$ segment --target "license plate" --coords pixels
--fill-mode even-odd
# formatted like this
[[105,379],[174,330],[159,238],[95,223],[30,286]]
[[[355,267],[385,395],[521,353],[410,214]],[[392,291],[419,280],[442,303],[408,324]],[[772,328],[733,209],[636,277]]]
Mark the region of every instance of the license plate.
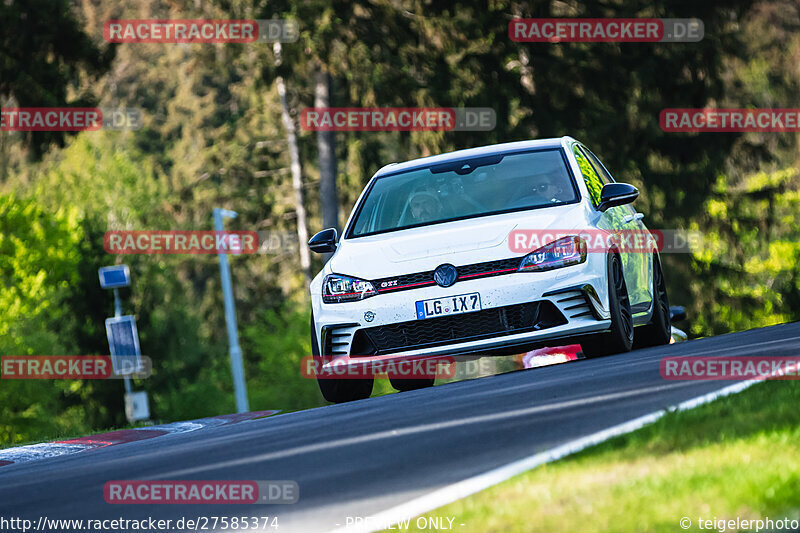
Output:
[[458,314],[481,310],[480,293],[470,293],[466,294],[446,297],[426,300],[416,302],[416,314],[418,319],[422,319],[439,316]]

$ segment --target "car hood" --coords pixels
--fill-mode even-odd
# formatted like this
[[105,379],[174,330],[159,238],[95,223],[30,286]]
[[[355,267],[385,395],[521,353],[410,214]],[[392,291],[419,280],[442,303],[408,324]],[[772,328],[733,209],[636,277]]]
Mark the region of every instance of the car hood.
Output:
[[445,223],[352,239],[342,239],[336,252],[326,267],[326,271],[369,279],[375,279],[397,275],[432,270],[444,263],[450,263],[456,266],[513,257],[521,255],[510,250],[508,240],[510,232],[516,229],[568,230],[587,227],[586,214],[582,203],[482,217]]

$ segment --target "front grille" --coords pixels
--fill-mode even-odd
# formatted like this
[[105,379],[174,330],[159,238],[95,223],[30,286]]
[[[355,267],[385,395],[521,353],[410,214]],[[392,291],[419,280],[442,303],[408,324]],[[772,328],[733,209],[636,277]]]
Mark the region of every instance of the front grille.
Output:
[[550,301],[541,301],[514,305],[468,313],[442,317],[405,322],[361,329],[356,332],[353,341],[353,355],[381,355],[390,353],[502,336],[544,329],[568,323],[566,319]]
[[522,258],[518,257],[515,258],[480,263],[458,267],[459,280],[468,277],[481,277],[505,274],[517,271]]
[[[423,272],[403,275],[375,280],[372,281],[373,285],[380,293],[411,289],[426,285],[430,285],[434,284],[433,277],[433,271]],[[383,284],[389,284],[385,287]]]
[[[478,263],[468,265],[456,266],[458,274],[457,282],[465,280],[507,274],[516,272],[522,258],[517,256],[514,258]],[[402,275],[374,280],[371,281],[379,293],[384,293],[417,288],[435,284],[433,278],[434,270]]]

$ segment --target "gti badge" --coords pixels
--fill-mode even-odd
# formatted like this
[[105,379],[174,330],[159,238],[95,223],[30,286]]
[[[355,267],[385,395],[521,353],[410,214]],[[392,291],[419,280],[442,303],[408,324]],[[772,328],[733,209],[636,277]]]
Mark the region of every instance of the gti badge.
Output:
[[364,319],[368,322],[372,322],[373,321],[375,317],[375,313],[371,311],[367,311],[364,315]]
[[450,264],[443,264],[435,269],[433,277],[435,282],[442,287],[450,287],[455,283],[458,276],[458,272],[454,266]]

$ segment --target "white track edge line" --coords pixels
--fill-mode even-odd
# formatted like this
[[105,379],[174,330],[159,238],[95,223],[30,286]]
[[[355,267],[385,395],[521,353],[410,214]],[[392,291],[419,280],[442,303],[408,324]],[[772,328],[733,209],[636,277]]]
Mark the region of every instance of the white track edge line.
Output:
[[740,382],[682,402],[675,406],[650,413],[592,434],[587,435],[550,449],[507,464],[436,490],[397,506],[388,509],[369,517],[369,523],[363,522],[357,525],[335,528],[334,532],[350,532],[369,533],[385,529],[389,526],[415,517],[483,490],[543,464],[549,463],[601,443],[614,437],[632,432],[656,421],[669,412],[686,411],[720,398],[740,392],[764,379],[754,379]]

